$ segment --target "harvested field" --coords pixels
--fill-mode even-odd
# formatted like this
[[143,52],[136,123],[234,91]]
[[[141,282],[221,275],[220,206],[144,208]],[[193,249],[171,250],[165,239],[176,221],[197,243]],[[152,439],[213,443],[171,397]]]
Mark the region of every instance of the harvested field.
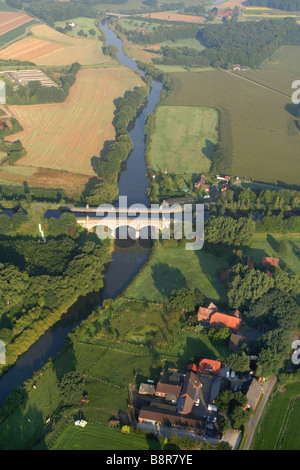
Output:
[[164,20],[171,21],[187,22],[192,23],[201,23],[204,19],[203,17],[192,15],[187,15],[183,14],[173,13],[172,13],[168,11],[164,12],[159,12],[143,14],[142,16],[154,19]]
[[0,52],[0,59],[14,59],[33,62],[38,65],[68,65],[76,61],[83,65],[95,65],[101,63],[106,63],[111,62],[110,56],[104,56],[101,49],[102,44],[98,39],[80,38],[75,38],[62,34],[46,25],[34,25],[31,30],[33,35],[9,46]]
[[9,109],[23,127],[23,131],[7,138],[7,140],[15,140],[20,139],[28,154],[18,161],[18,165],[68,171],[74,173],[95,176],[91,163],[91,158],[99,155],[105,141],[115,139],[115,132],[112,122],[115,110],[114,99],[123,96],[126,90],[131,90],[136,86],[141,86],[143,82],[138,76],[126,68],[117,67],[108,69],[81,69],[78,73],[76,83],[71,89],[66,102],[44,105],[18,106],[10,106]]
[[0,36],[26,23],[31,21],[32,19],[31,17],[25,14],[23,14],[12,12],[1,12],[0,19]]
[[220,137],[225,155],[223,163],[224,172],[237,176],[250,177],[259,181],[265,181],[269,182],[280,181],[290,184],[298,184],[300,170],[299,161],[300,136],[296,125],[294,116],[290,113],[291,99],[277,91],[267,88],[260,84],[249,81],[237,76],[233,72],[220,71],[204,72],[206,73],[181,73],[173,74],[174,87],[164,104],[179,106],[200,106],[213,107],[220,112]]
[[0,167],[0,180],[2,184],[11,185],[23,185],[25,180],[29,187],[38,188],[63,189],[68,197],[74,197],[82,193],[91,177],[85,175],[61,171],[38,168],[34,168],[18,165],[11,166],[5,165]]

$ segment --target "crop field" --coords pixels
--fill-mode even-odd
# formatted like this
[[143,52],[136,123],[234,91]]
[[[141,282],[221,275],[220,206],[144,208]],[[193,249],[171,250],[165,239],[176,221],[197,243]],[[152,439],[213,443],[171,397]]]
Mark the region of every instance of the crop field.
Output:
[[300,75],[300,46],[283,46],[270,58],[263,62],[257,70],[248,70],[244,72],[234,72],[249,79],[273,89],[285,93],[289,98],[292,92],[291,85],[293,81],[299,79]]
[[281,181],[291,184],[298,184],[298,175],[300,171],[299,158],[300,135],[291,111],[291,98],[279,92],[237,76],[233,73],[219,70],[205,73],[177,73],[172,75],[174,86],[172,91],[165,101],[165,105],[186,106],[197,106],[212,107],[218,110],[220,115],[220,137],[225,155],[224,166],[227,173],[237,176],[250,177],[257,180],[270,182]]
[[144,14],[141,16],[146,17],[153,19],[163,20],[170,21],[175,21],[191,23],[202,23],[204,20],[204,18],[200,16],[190,15],[175,13],[168,11],[164,11],[166,12],[157,12]]
[[177,106],[159,106],[157,113],[154,133],[153,133],[150,153],[151,165],[154,170],[166,170],[170,173],[181,174],[208,172],[211,164],[210,157],[218,138],[218,113],[215,109],[209,108]]
[[33,19],[29,16],[25,14],[18,13],[12,12],[1,12],[0,21],[0,36],[26,23],[27,23]]
[[23,127],[23,131],[14,135],[14,139],[20,139],[28,154],[19,160],[17,165],[58,170],[96,176],[91,166],[91,158],[98,155],[105,141],[115,139],[115,132],[112,123],[115,107],[113,101],[117,98],[123,96],[126,90],[131,90],[136,86],[140,86],[142,82],[137,75],[125,68],[118,67],[103,69],[83,69],[79,71],[75,85],[71,88],[68,98],[62,103],[44,105],[18,106],[10,106],[10,110]]
[[105,56],[102,52],[102,43],[97,39],[73,37],[63,34],[46,25],[36,25],[31,28],[32,35],[15,43],[0,51],[0,59],[14,59],[33,62],[38,65],[69,65],[77,60],[82,66],[91,65],[102,64],[111,62],[110,56]]
[[262,422],[260,432],[256,435],[254,443],[252,447],[255,450],[299,450],[300,446],[299,428],[300,408],[300,383],[292,383],[279,388],[274,398],[270,403],[265,417]]

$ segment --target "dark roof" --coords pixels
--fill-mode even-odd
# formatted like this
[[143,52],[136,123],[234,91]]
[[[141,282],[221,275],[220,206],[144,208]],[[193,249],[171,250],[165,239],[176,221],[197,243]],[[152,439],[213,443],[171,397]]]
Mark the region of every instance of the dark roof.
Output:
[[196,400],[198,395],[198,391],[201,386],[200,378],[192,371],[190,371],[187,376],[184,383],[177,405],[177,411],[183,414],[189,414],[192,410],[192,408]]
[[178,382],[171,381],[163,378],[161,378],[161,379],[158,383],[156,389],[156,393],[170,394],[171,395],[179,396],[181,391],[182,386],[178,384]]
[[254,410],[262,393],[260,384],[259,384],[255,378],[253,378],[253,379],[246,395],[249,404]]
[[204,428],[204,424],[202,420],[196,418],[183,416],[173,411],[171,411],[157,407],[142,407],[139,416],[139,420],[150,420],[166,425],[179,427],[184,428],[193,428],[202,429]]

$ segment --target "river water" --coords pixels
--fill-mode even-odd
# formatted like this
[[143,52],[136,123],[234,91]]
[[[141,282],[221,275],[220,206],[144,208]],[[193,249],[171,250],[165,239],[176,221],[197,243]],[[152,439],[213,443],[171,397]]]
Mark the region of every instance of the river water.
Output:
[[[99,292],[92,293],[84,297],[80,297],[68,310],[55,325],[54,325],[31,347],[16,362],[0,379],[0,407],[3,405],[8,394],[31,377],[35,371],[39,370],[48,360],[59,352],[68,334],[85,319],[90,315],[93,310],[100,306],[104,299],[113,298],[120,294],[138,272],[147,260],[151,252],[150,244],[145,243],[142,245],[137,241],[125,247],[118,245],[104,274],[104,288]],[[146,192],[148,185],[146,174],[147,170],[144,157],[145,151],[144,139],[145,135],[144,127],[147,115],[153,112],[159,99],[162,86],[161,82],[153,81],[146,105],[135,121],[130,134],[133,144],[133,149],[121,172],[119,179],[119,195],[127,196],[129,205],[136,203],[149,204]],[[119,48],[118,60],[125,66],[136,72],[144,73],[139,70],[135,61],[124,54],[122,41],[110,29],[105,21],[101,26],[107,38],[106,45],[112,44]]]

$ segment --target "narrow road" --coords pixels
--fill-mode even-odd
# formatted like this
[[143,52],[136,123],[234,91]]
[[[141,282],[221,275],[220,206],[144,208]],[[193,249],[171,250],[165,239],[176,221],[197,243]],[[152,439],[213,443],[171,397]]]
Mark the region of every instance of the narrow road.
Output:
[[263,398],[254,416],[250,420],[246,427],[246,434],[247,436],[242,450],[250,450],[250,448],[256,428],[260,419],[265,406],[274,387],[277,381],[277,378],[274,374],[269,381],[264,386]]

